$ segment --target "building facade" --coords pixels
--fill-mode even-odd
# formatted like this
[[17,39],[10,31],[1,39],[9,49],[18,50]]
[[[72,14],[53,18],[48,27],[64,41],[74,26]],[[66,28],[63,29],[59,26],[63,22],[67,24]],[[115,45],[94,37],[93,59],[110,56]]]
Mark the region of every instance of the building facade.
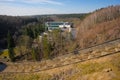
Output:
[[64,31],[68,31],[71,32],[71,28],[73,27],[73,24],[68,22],[46,22],[45,25],[48,30],[60,29]]

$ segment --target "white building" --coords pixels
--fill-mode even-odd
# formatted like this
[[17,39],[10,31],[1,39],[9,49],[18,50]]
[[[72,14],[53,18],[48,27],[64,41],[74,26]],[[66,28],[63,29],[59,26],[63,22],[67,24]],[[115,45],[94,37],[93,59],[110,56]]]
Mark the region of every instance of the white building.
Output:
[[46,26],[48,30],[58,29],[62,29],[60,30],[71,32],[71,28],[73,27],[73,24],[68,22],[46,22],[45,25]]

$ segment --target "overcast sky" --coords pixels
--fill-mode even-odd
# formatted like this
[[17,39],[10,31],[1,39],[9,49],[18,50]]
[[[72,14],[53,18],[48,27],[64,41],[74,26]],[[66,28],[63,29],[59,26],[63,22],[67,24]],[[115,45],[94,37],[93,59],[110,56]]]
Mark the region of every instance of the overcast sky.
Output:
[[100,8],[105,7],[112,5],[120,5],[120,0],[0,0],[0,15],[8,15],[17,16],[30,15],[34,15],[49,14],[63,14],[66,13],[64,14],[68,13],[66,14],[73,13],[84,13],[91,12],[95,10]]

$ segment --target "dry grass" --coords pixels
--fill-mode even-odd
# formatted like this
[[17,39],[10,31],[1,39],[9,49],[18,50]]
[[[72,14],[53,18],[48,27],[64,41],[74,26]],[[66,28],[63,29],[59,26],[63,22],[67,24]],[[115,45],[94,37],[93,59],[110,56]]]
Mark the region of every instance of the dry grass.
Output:
[[[112,55],[97,59],[90,60],[85,62],[73,64],[66,66],[58,68],[53,69],[40,72],[36,73],[24,74],[8,74],[4,76],[9,79],[10,78],[12,77],[10,76],[13,76],[12,79],[17,80],[62,80],[60,79],[67,80],[85,80],[83,79],[92,80],[102,80],[100,79],[107,80],[119,80],[120,78],[120,53]],[[3,79],[3,74],[2,77]],[[1,78],[1,74],[0,76]]]

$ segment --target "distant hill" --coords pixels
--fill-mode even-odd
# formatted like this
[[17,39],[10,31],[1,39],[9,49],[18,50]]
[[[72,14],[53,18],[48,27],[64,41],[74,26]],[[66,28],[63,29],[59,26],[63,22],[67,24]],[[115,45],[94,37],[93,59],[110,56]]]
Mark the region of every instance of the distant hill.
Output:
[[54,20],[56,21],[60,21],[71,22],[74,24],[74,27],[79,27],[80,24],[83,19],[87,17],[90,13],[81,13],[77,14],[56,14],[50,17]]
[[54,18],[52,17],[65,18],[79,18],[83,19],[90,13],[75,13],[73,14],[57,14],[45,15],[34,15],[32,16],[38,18],[42,18],[45,17],[43,18],[48,17]]
[[104,43],[103,42],[115,39],[120,38],[120,6],[118,5],[116,6],[110,6],[106,8],[104,8],[97,10],[92,13],[82,21],[79,27],[78,34],[78,41],[81,49],[82,48],[88,47],[96,44]]
[[77,14],[61,14],[55,15],[59,18],[78,18],[83,19],[89,14],[87,13],[81,13]]

